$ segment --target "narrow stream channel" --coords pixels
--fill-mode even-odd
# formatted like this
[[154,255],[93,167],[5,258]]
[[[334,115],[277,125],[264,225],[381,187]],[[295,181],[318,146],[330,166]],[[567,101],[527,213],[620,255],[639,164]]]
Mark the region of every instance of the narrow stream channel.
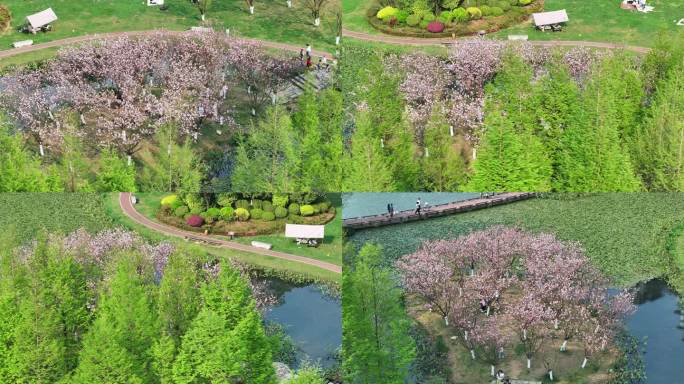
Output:
[[667,285],[663,280],[655,279],[641,285],[637,292],[635,303],[638,307],[636,313],[629,318],[626,325],[631,334],[641,342],[645,342],[642,346],[647,380],[647,384],[665,384],[684,383],[684,331],[680,327],[680,317],[677,310],[679,298]]
[[[335,362],[332,356],[341,345],[342,339],[341,312],[341,304],[340,300],[324,293],[320,287],[315,285],[298,286],[280,279],[269,278],[269,284],[274,289],[279,300],[279,304],[267,310],[264,314],[265,320],[275,322],[283,326],[286,332],[294,341],[298,348],[297,364],[307,360],[318,363],[324,368],[332,366]],[[296,364],[293,368],[297,368]]]

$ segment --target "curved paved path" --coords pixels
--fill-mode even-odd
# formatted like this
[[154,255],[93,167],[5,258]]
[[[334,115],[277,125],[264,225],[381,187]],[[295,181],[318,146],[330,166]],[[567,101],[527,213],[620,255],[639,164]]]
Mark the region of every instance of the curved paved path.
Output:
[[[91,34],[50,41],[20,48],[14,48],[0,51],[0,59],[48,48],[60,47],[97,40],[112,38],[123,36],[142,36],[149,35],[163,31],[170,34],[179,35],[190,32],[190,31],[165,30],[157,29],[156,30],[115,32],[99,34]],[[303,47],[289,44],[262,40],[242,37],[238,39],[259,43],[265,47],[270,48],[294,52],[298,54]],[[312,56],[324,56],[332,60],[332,55],[327,52],[312,50]]]
[[148,228],[165,235],[183,238],[189,236],[193,238],[197,238],[211,242],[209,245],[278,258],[309,265],[324,269],[339,274],[342,272],[341,266],[326,262],[314,259],[280,252],[257,248],[239,243],[224,240],[198,233],[187,231],[174,227],[153,221],[138,212],[135,208],[131,201],[131,193],[119,193],[119,204],[124,214],[130,218],[135,222]]
[[[459,40],[448,37],[444,38],[425,38],[405,37],[382,34],[371,34],[343,29],[343,36],[349,38],[366,41],[401,45],[424,46],[436,46],[452,44]],[[561,46],[572,47],[579,46],[584,47],[614,49],[621,48],[640,53],[647,53],[651,48],[604,42],[561,40],[542,41],[538,40],[527,41],[533,45],[550,47]]]

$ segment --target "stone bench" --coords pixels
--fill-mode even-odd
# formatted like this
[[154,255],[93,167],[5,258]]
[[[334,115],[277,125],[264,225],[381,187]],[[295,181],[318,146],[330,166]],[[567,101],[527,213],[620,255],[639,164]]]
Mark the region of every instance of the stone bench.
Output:
[[508,35],[508,40],[513,41],[527,41],[528,39],[528,35]]
[[252,241],[251,244],[251,246],[258,248],[266,249],[268,250],[272,249],[272,245],[267,243],[256,241]]
[[33,45],[33,40],[22,40],[24,41],[19,41],[15,42],[12,44],[14,48],[19,48]]
[[194,32],[202,32],[206,33],[208,32],[212,32],[212,29],[207,27],[196,26],[192,26],[190,30]]
[[[542,384],[542,382],[537,381],[533,381],[515,380],[511,380],[511,384]],[[495,384],[498,382],[494,381],[491,381],[491,384]]]

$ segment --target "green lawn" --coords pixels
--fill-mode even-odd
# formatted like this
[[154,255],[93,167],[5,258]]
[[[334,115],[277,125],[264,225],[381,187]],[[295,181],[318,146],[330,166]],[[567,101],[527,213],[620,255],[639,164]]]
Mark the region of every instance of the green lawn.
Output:
[[[641,46],[651,46],[656,35],[661,31],[673,32],[684,28],[676,26],[675,21],[684,18],[684,0],[648,0],[649,4],[655,6],[655,10],[650,13],[632,12],[623,10],[619,7],[620,1],[556,0],[545,0],[545,10],[550,11],[562,9],[566,9],[570,20],[563,32],[553,33],[536,31],[530,22],[505,29],[492,35],[505,38],[510,34],[527,34],[530,40],[576,40],[599,41]],[[345,29],[374,34],[381,34],[368,23],[365,15],[368,8],[372,3],[368,0],[344,0],[343,5]]]
[[618,285],[629,286],[640,281],[668,274],[673,271],[673,261],[667,248],[673,231],[684,222],[684,195],[676,193],[665,194],[657,193],[604,193],[575,198],[551,199],[535,199],[472,212],[405,224],[358,231],[349,237],[354,243],[373,242],[383,245],[388,262],[413,251],[426,239],[454,238],[471,231],[497,224],[520,227],[536,232],[544,231],[554,233],[561,239],[579,241],[585,249],[589,259]]
[[12,233],[21,243],[34,239],[39,232],[44,230],[50,233],[68,234],[80,228],[84,228],[91,232],[96,232],[111,226],[112,222],[105,212],[103,196],[98,194],[84,193],[0,193],[0,227],[4,233]]
[[[192,26],[201,25],[200,14],[189,0],[165,0],[170,8],[162,13],[157,6],[148,7],[145,0],[5,0],[1,2],[8,6],[13,16],[12,28],[7,32],[0,35],[0,49],[9,49],[12,42],[30,38],[36,43],[93,33],[144,30],[160,28],[176,30],[185,30]],[[215,0],[207,14],[207,22],[221,29],[230,28],[231,34],[273,41],[302,45],[310,42],[315,49],[334,51],[334,35],[332,28],[334,17],[332,11],[339,3],[335,0],[331,1],[319,27],[314,27],[310,12],[295,0],[293,8],[288,9],[284,1],[255,2],[255,15],[250,15],[245,2],[241,0]],[[60,20],[54,23],[52,32],[28,36],[15,30],[21,25],[27,15],[35,13],[51,6]]]
[[545,10],[550,11],[562,9],[566,9],[570,20],[563,32],[552,33],[536,31],[531,24],[522,25],[499,32],[498,36],[505,36],[509,34],[527,34],[531,40],[579,40],[612,42],[629,45],[646,46],[651,46],[656,35],[661,31],[673,32],[679,30],[684,31],[684,27],[679,27],[674,23],[678,20],[684,18],[684,0],[649,0],[648,4],[655,6],[655,10],[650,13],[634,12],[623,10],[619,7],[620,1],[556,0],[545,0]]
[[[136,223],[123,214],[119,206],[118,193],[109,193],[104,200],[104,204],[107,214],[115,224],[120,225],[135,231],[148,240],[157,242],[163,240],[168,241],[181,246],[198,247],[207,252],[218,257],[230,257],[245,263],[270,270],[274,270],[298,276],[305,276],[314,280],[340,283],[341,275],[316,267],[277,258],[245,252],[190,243],[177,237],[165,236]],[[155,206],[158,197],[166,195],[162,193],[137,194],[140,198],[140,203],[135,206],[140,212],[149,217]]]

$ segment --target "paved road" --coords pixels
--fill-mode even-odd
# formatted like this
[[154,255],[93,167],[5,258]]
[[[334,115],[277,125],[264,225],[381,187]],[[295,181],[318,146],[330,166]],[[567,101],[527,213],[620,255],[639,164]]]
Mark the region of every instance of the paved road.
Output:
[[119,204],[124,214],[137,223],[155,231],[170,236],[185,238],[188,236],[195,238],[199,238],[211,242],[209,245],[278,258],[309,265],[324,269],[339,274],[342,272],[341,266],[310,258],[279,252],[257,248],[239,243],[224,240],[194,232],[187,231],[174,227],[153,221],[138,212],[135,208],[131,201],[131,193],[120,193],[119,198]]
[[[159,30],[149,30],[145,31],[134,31],[116,32],[100,34],[91,34],[56,40],[25,47],[5,50],[0,51],[0,59],[48,48],[61,47],[74,44],[82,43],[90,41],[125,36],[139,36],[150,35],[159,32]],[[298,54],[302,47],[290,44],[240,37],[240,39],[259,43],[265,47],[294,52]],[[324,56],[332,60],[332,55],[327,52],[312,50],[313,57]],[[176,35],[187,33],[189,31],[176,31],[166,30],[165,32]]]
[[[424,38],[404,37],[381,34],[370,34],[363,32],[352,31],[344,29],[342,34],[346,38],[351,38],[366,41],[400,45],[423,46],[440,46],[454,43],[459,39],[448,38]],[[561,40],[543,41],[532,40],[528,42],[534,45],[551,47],[560,46],[573,47],[578,46],[596,48],[616,49],[621,48],[640,53],[644,53],[649,52],[650,48],[620,44],[602,42]]]

